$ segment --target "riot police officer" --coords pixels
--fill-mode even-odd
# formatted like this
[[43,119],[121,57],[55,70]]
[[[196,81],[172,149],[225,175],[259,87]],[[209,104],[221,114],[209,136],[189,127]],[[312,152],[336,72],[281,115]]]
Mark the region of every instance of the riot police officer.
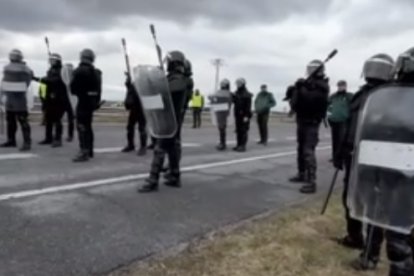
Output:
[[142,104],[140,99],[131,81],[129,74],[127,74],[127,78],[125,84],[127,90],[127,94],[124,103],[125,107],[129,112],[127,128],[127,146],[121,152],[130,152],[135,150],[134,136],[135,130],[135,126],[138,122],[138,128],[140,136],[140,147],[137,154],[141,156],[146,154],[147,140],[146,123],[146,119],[143,110]]
[[220,90],[216,93],[214,95],[210,96],[211,106],[213,113],[214,118],[213,119],[215,122],[219,131],[219,143],[216,148],[220,151],[227,149],[226,142],[226,134],[227,122],[230,111],[233,96],[230,90],[230,81],[227,79],[223,79],[220,84]]
[[45,131],[45,139],[38,144],[42,145],[52,145],[52,147],[62,147],[62,133],[63,131],[62,118],[66,110],[68,105],[70,105],[69,99],[66,88],[61,76],[62,64],[62,57],[58,54],[54,53],[50,55],[49,62],[51,66],[47,73],[47,76],[41,79],[40,82],[46,87],[46,94],[44,99],[45,115],[46,128]]
[[[189,80],[185,68],[185,57],[183,53],[179,51],[173,51],[168,54],[166,59],[167,65],[167,76],[169,91],[171,94],[173,112],[175,116],[175,120],[177,124],[177,128],[174,135],[170,138],[157,138],[156,145],[150,171],[150,175],[146,182],[146,184],[137,190],[142,193],[154,192],[158,190],[158,184],[164,161],[166,155],[168,155],[169,165],[169,176],[166,180],[165,185],[177,188],[181,187],[180,168],[180,152],[179,148],[180,130],[182,125],[183,111],[186,105],[186,101],[188,97]],[[165,122],[158,122],[159,124],[163,124]]]
[[358,269],[364,270],[369,269],[375,269],[379,260],[381,247],[384,237],[384,231],[377,227],[369,226],[367,230],[370,239],[369,246],[363,239],[363,226],[361,222],[355,219],[351,218],[349,208],[347,201],[349,190],[351,167],[355,145],[356,136],[359,117],[363,109],[368,98],[375,89],[391,81],[394,64],[393,58],[386,54],[377,54],[366,61],[363,68],[363,75],[366,82],[353,97],[350,103],[350,115],[346,123],[345,135],[341,146],[339,150],[339,154],[334,158],[334,164],[336,168],[341,169],[345,166],[345,172],[343,198],[343,203],[345,211],[347,226],[347,235],[340,242],[343,246],[354,248],[363,248],[364,251],[353,265]]
[[78,134],[79,138],[80,152],[73,160],[75,162],[84,162],[94,157],[93,144],[94,146],[94,135],[92,127],[93,114],[99,107],[101,98],[102,74],[100,70],[94,67],[95,55],[91,49],[84,49],[80,54],[80,63],[73,73],[73,78],[71,82],[71,90],[72,94],[76,95],[78,99],[76,110],[77,126]]
[[315,151],[319,140],[319,131],[320,125],[326,114],[328,105],[329,86],[328,79],[325,74],[325,65],[319,60],[313,60],[307,66],[308,80],[300,79],[296,82],[291,101],[291,108],[296,114],[298,151],[297,152],[298,174],[289,180],[292,182],[306,182],[299,191],[302,193],[315,193],[317,188],[316,181],[316,177],[317,163]]
[[240,78],[236,80],[236,86],[237,90],[233,95],[234,111],[234,115],[236,127],[236,136],[237,146],[232,150],[239,152],[245,152],[248,139],[248,134],[250,126],[250,121],[252,117],[252,99],[253,95],[247,90],[246,86],[246,82],[244,78]]
[[3,105],[2,101],[4,96],[6,98],[6,102],[5,106],[7,126],[7,142],[3,143],[0,147],[16,147],[16,141],[17,121],[20,124],[24,141],[20,151],[27,151],[31,149],[31,130],[28,118],[28,88],[33,76],[33,72],[26,64],[23,59],[23,55],[21,51],[17,49],[15,49],[10,52],[9,57],[10,63],[5,66],[3,70],[4,73],[0,90],[0,105]]

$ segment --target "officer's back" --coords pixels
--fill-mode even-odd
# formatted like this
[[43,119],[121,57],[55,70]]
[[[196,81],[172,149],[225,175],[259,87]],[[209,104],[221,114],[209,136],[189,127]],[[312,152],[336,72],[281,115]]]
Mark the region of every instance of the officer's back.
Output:
[[[81,62],[75,70],[73,74],[73,80],[71,84],[71,89],[73,94],[77,95],[78,99],[78,104],[77,109],[84,110],[93,110],[96,108],[98,95],[100,91],[100,84],[101,72],[97,69],[91,64],[86,62]],[[92,95],[91,93],[96,93],[96,95]]]

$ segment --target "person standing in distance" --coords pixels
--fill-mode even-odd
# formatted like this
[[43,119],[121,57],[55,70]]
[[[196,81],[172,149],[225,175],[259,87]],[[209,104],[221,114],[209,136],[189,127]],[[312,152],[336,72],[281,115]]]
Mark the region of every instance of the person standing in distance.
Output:
[[127,94],[124,103],[125,108],[129,111],[128,121],[127,126],[127,145],[123,148],[122,152],[130,152],[135,150],[134,136],[135,130],[135,126],[138,122],[138,129],[140,136],[140,147],[138,151],[138,155],[142,156],[146,154],[147,140],[146,124],[146,120],[143,109],[142,104],[134,85],[132,83],[129,74],[127,74],[125,85],[127,89]]
[[291,182],[299,183],[306,182],[299,191],[302,193],[315,193],[317,189],[316,179],[317,163],[315,150],[319,141],[319,130],[321,122],[326,116],[328,104],[329,86],[329,81],[325,74],[325,69],[323,63],[319,60],[313,60],[307,66],[307,73],[310,77],[308,80],[300,79],[296,82],[294,91],[291,102],[291,109],[296,113],[298,152],[297,151],[298,170],[298,174],[290,179]]
[[329,125],[331,129],[332,149],[332,160],[334,160],[338,153],[338,151],[345,133],[346,122],[349,116],[350,110],[350,104],[353,94],[347,92],[347,85],[346,81],[342,80],[337,83],[338,91],[329,97],[328,118]]
[[246,82],[244,78],[240,78],[236,80],[236,85],[237,89],[233,96],[234,109],[234,113],[236,128],[236,135],[237,145],[233,150],[237,152],[245,152],[248,139],[248,133],[250,126],[250,121],[252,117],[252,99],[253,95],[247,90],[246,86]]
[[94,157],[94,152],[93,148],[94,142],[94,135],[92,125],[94,111],[98,109],[101,99],[102,77],[102,72],[94,67],[95,55],[91,49],[84,49],[80,54],[80,65],[75,69],[71,83],[71,90],[72,94],[76,95],[78,99],[76,110],[77,126],[80,150],[77,156],[72,160],[75,162],[85,162]]
[[5,66],[3,70],[3,77],[0,89],[0,105],[3,105],[3,96],[6,100],[5,106],[7,126],[7,136],[8,140],[0,147],[16,147],[17,145],[16,141],[17,121],[20,124],[23,137],[23,145],[20,150],[23,151],[29,151],[31,148],[31,130],[28,118],[29,115],[28,110],[28,88],[33,76],[33,72],[26,64],[23,59],[23,55],[21,51],[17,49],[10,51],[9,58],[10,63]]
[[216,148],[219,151],[223,151],[227,149],[226,140],[226,132],[228,117],[230,113],[232,101],[233,96],[230,90],[230,81],[227,79],[223,79],[220,83],[220,90],[216,93],[211,96],[210,95],[211,107],[215,117],[214,120],[216,121],[217,127],[219,131],[219,143]]
[[267,91],[267,85],[263,84],[260,88],[261,90],[256,97],[255,102],[255,110],[257,114],[257,121],[259,130],[260,138],[258,144],[267,145],[268,139],[268,122],[271,108],[276,107],[276,102],[272,93]]
[[145,180],[146,184],[139,188],[137,192],[144,193],[154,192],[158,190],[159,180],[163,167],[165,156],[168,155],[169,165],[169,175],[164,184],[169,187],[180,188],[181,184],[179,142],[182,123],[182,115],[185,108],[188,93],[189,81],[185,66],[185,57],[183,53],[179,51],[173,51],[168,54],[166,59],[167,65],[167,79],[171,96],[177,128],[175,135],[171,138],[158,138],[155,146],[153,159],[151,165],[150,174],[149,178]]
[[192,101],[191,99],[192,104],[193,114],[193,128],[200,128],[202,119],[201,118],[202,111],[204,107],[204,98],[203,96],[197,88],[192,96]]

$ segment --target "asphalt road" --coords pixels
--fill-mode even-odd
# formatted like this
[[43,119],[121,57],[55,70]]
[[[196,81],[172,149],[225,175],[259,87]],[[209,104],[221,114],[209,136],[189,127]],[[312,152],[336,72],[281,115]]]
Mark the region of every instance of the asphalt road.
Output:
[[[211,127],[196,129],[185,128],[183,132],[184,151],[182,163],[183,171],[183,189],[173,189],[162,186],[158,193],[142,195],[135,192],[137,187],[147,175],[152,152],[148,152],[147,157],[139,157],[133,153],[129,154],[119,153],[120,149],[125,143],[125,127],[120,125],[99,125],[95,127],[97,155],[90,163],[75,164],[70,161],[77,151],[77,143],[65,143],[63,148],[55,149],[34,144],[42,139],[42,129],[38,126],[33,127],[33,151],[23,154],[14,149],[0,149],[0,275],[14,276],[103,275],[115,268],[171,247],[219,228],[267,211],[283,207],[287,204],[301,200],[305,197],[298,192],[299,186],[287,182],[287,178],[295,172],[295,126],[288,124],[278,124],[271,127],[270,132],[271,141],[267,147],[256,145],[257,131],[253,123],[247,153],[237,153],[230,151],[219,153],[214,148],[217,141],[217,131]],[[329,157],[329,137],[326,130],[321,129],[321,140],[318,152],[319,166],[319,194],[325,192],[333,170],[327,161]],[[232,141],[234,136],[231,128],[228,135]]]

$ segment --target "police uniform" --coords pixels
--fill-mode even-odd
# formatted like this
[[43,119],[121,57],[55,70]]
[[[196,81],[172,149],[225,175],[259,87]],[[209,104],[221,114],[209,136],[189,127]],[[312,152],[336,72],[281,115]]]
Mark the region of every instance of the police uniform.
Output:
[[77,126],[79,139],[80,153],[72,160],[75,162],[82,162],[90,160],[88,159],[94,157],[94,153],[93,149],[94,145],[94,134],[92,126],[93,116],[94,111],[98,109],[101,99],[102,75],[101,71],[93,66],[94,54],[91,50],[87,49],[81,52],[81,61],[78,67],[73,73],[73,78],[71,84],[71,90],[72,94],[76,95],[78,99],[76,110]]
[[6,101],[5,105],[7,126],[7,137],[8,139],[6,143],[2,144],[2,147],[15,147],[16,143],[17,121],[20,124],[23,137],[23,145],[21,149],[23,152],[31,149],[31,131],[28,119],[28,88],[33,76],[33,71],[24,63],[22,52],[18,50],[14,50],[9,54],[10,63],[4,67],[3,71],[4,73],[1,85],[1,92],[0,99],[5,95]]

